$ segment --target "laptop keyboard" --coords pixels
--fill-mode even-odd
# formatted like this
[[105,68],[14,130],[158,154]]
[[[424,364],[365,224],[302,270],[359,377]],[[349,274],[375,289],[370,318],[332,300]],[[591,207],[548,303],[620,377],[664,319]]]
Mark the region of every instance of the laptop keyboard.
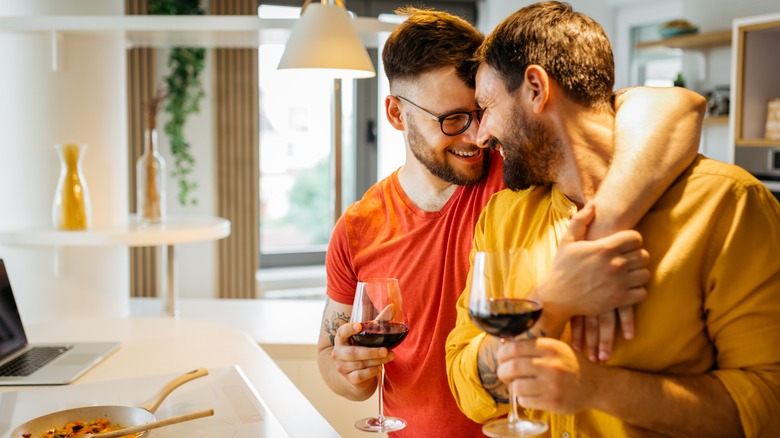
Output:
[[72,347],[62,346],[54,346],[52,347],[34,347],[6,363],[0,366],[0,376],[28,376],[56,358]]

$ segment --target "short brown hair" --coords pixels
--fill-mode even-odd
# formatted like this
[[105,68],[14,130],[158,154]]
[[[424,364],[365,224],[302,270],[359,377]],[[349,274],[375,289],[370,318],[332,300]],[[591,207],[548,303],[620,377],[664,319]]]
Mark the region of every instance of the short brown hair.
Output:
[[382,56],[385,73],[390,83],[399,80],[411,79],[422,74],[444,67],[455,67],[458,77],[468,86],[474,89],[475,83],[474,79],[477,63],[473,55],[485,37],[474,26],[464,19],[445,12],[411,7],[404,7],[396,10],[396,14],[409,17],[393,31],[385,43]]
[[610,104],[614,83],[614,63],[611,45],[602,27],[587,15],[573,11],[570,4],[554,1],[533,4],[519,10],[501,22],[486,39],[477,54],[479,59],[501,74],[508,92],[513,92],[522,84],[527,66],[535,64],[541,66],[562,88],[569,99],[586,106],[593,107]]

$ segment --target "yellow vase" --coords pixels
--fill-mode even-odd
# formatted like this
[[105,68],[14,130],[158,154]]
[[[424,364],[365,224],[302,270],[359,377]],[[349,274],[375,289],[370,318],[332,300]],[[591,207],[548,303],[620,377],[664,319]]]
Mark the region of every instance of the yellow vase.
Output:
[[90,225],[91,208],[88,190],[82,172],[82,161],[87,144],[74,144],[59,144],[55,145],[61,164],[60,175],[56,189],[52,212],[53,226],[60,230],[87,230]]

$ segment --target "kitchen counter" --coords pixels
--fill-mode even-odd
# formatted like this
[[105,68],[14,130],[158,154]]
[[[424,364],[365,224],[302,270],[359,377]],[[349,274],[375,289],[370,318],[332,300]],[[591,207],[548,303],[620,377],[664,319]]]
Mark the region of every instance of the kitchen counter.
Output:
[[[223,299],[183,298],[179,300],[180,315],[182,319],[207,321],[221,324],[241,330],[264,347],[269,346],[284,346],[313,347],[317,344],[322,314],[324,309],[324,300],[276,299]],[[130,311],[132,316],[160,316],[162,309],[161,299],[157,298],[130,298]]]
[[[33,342],[108,341],[121,341],[121,348],[70,386],[76,391],[78,385],[172,374],[180,374],[196,368],[220,369],[237,365],[243,370],[247,380],[289,437],[338,437],[337,433],[295,386],[254,339],[240,330],[221,324],[197,319],[132,316],[124,318],[73,320],[27,326],[28,338]],[[30,390],[36,387],[3,387],[0,392]]]
[[[293,382],[315,408],[343,438],[359,438],[369,436],[353,426],[357,419],[376,414],[378,400],[375,393],[370,399],[360,402],[355,402],[334,394],[321,378],[317,364],[317,342],[321,327],[321,319],[325,303],[324,299],[255,299],[249,300],[233,299],[182,298],[180,302],[181,318],[223,324],[243,331],[259,344]],[[161,299],[149,298],[130,298],[130,308],[132,316],[158,316],[161,311]],[[373,434],[373,438],[386,438],[387,434]]]

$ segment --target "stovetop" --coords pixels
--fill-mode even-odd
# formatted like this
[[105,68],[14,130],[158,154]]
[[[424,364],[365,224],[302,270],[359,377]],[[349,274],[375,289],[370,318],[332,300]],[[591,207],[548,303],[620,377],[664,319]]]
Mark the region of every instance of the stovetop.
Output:
[[[158,420],[206,409],[214,409],[214,416],[152,430],[147,436],[151,438],[179,438],[185,436],[189,438],[288,438],[287,434],[246,380],[240,367],[209,369],[209,375],[186,383],[173,391],[160,406],[155,414]],[[161,375],[150,377],[129,379],[98,383],[82,384],[0,393],[0,436],[8,436],[14,428],[34,418],[57,411],[79,407],[105,405],[138,406],[145,402],[177,375]],[[182,370],[182,374],[190,370]]]

